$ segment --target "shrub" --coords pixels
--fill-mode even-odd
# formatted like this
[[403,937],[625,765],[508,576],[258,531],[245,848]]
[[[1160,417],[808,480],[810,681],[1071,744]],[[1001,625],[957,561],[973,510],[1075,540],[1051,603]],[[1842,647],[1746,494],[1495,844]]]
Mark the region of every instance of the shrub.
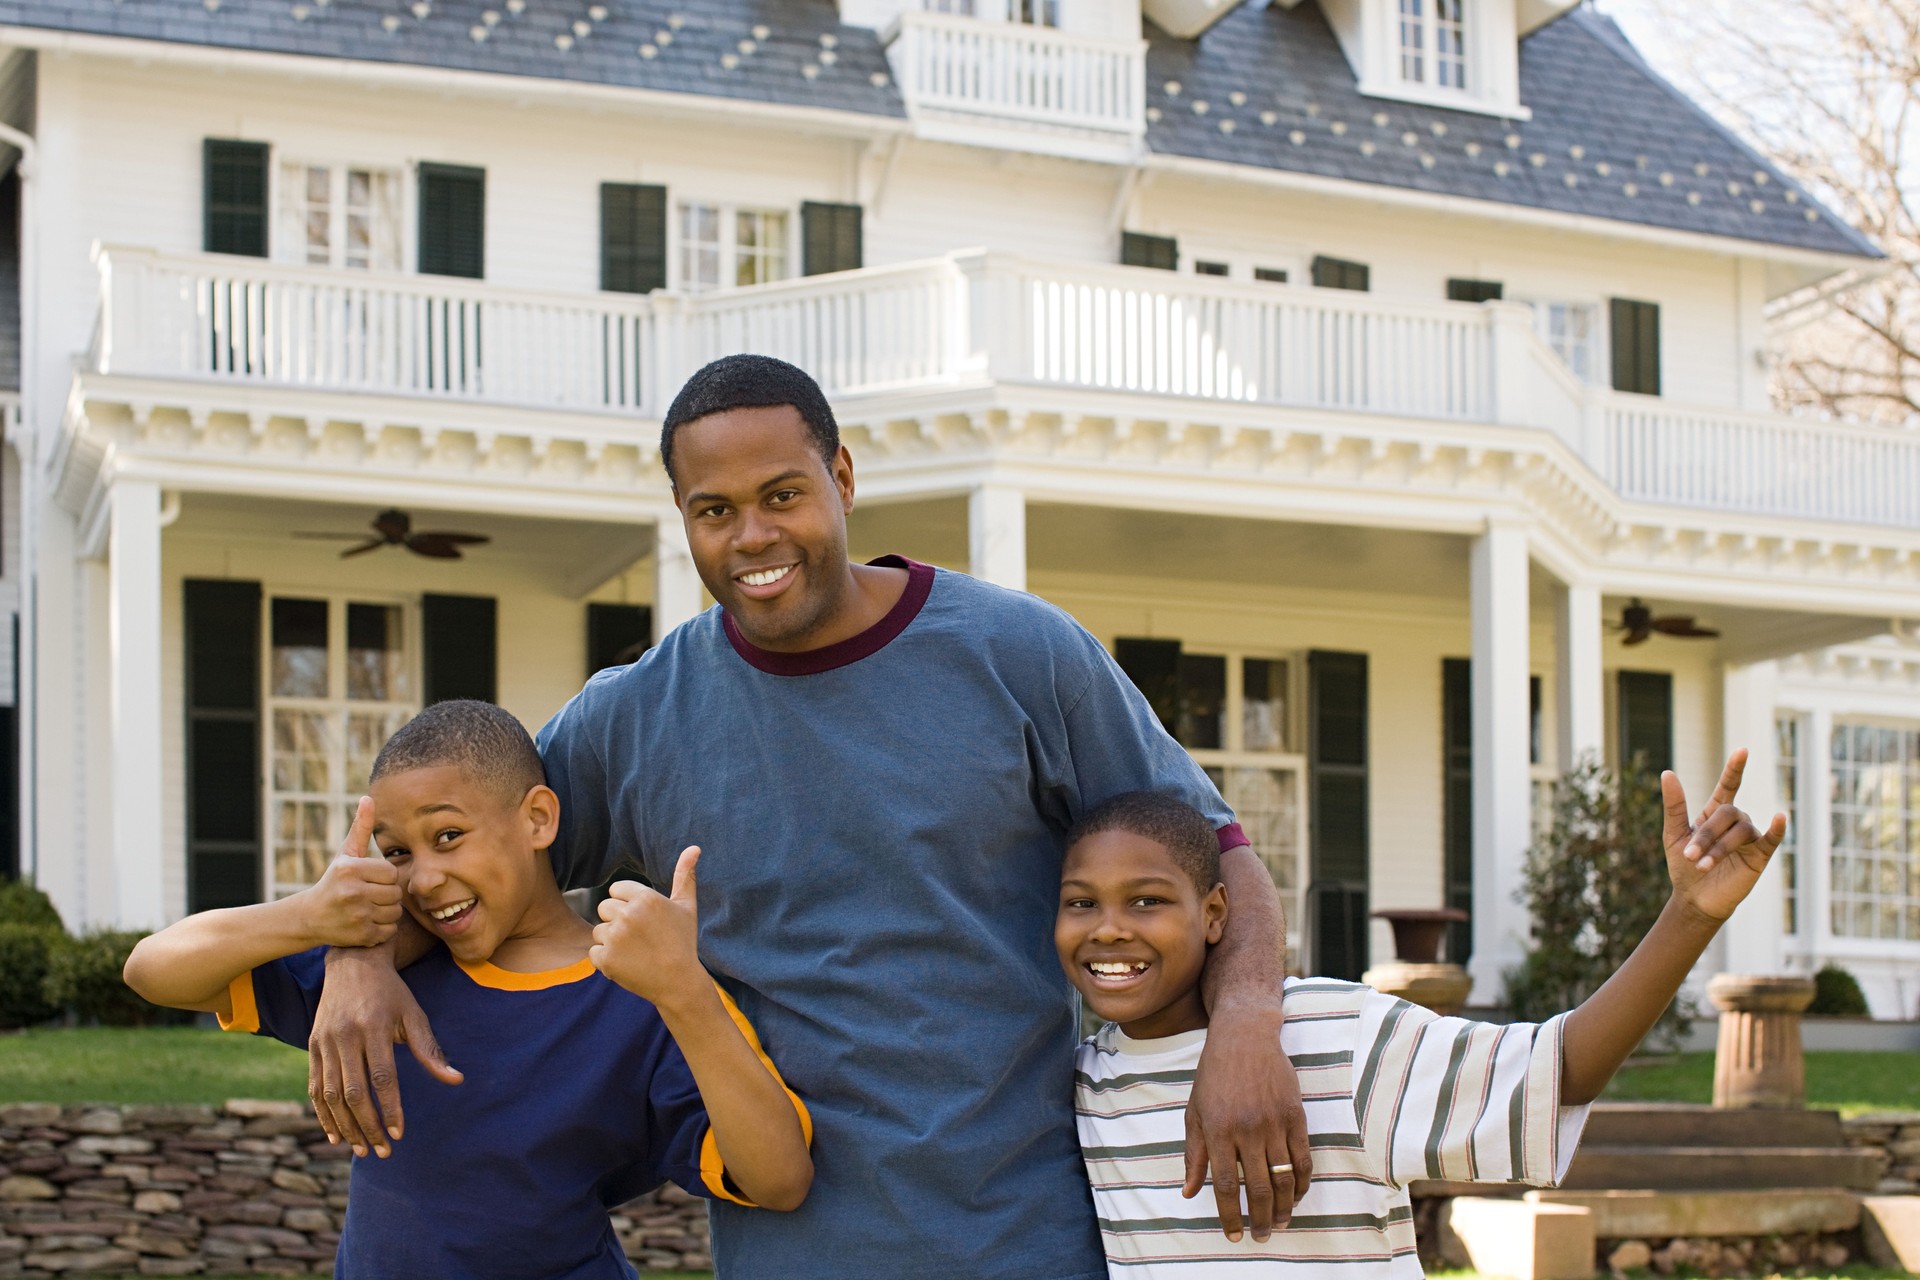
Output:
[[43,987],[51,954],[64,940],[63,932],[57,926],[0,921],[0,1030],[10,1030],[46,1022],[59,1014],[60,1007],[44,998]]
[[0,924],[17,924],[63,928],[61,919],[51,900],[44,892],[25,882],[0,880]]
[[136,931],[101,930],[66,940],[51,955],[43,988],[46,1000],[72,1012],[80,1021],[112,1026],[146,1026],[191,1018],[146,1002],[123,983],[122,972],[131,949],[147,933]]
[[[1531,914],[1531,946],[1521,966],[1507,972],[1507,1004],[1518,1019],[1536,1022],[1579,1005],[1615,972],[1656,921],[1671,894],[1662,838],[1664,817],[1658,775],[1638,759],[1616,773],[1588,759],[1556,781],[1550,825],[1538,837],[1527,858],[1523,896]],[[1684,994],[1667,1007],[1652,1035],[1670,1045],[1677,1043],[1694,1011]]]
[[1814,1015],[1837,1016],[1867,1016],[1869,1009],[1864,994],[1858,982],[1850,972],[1829,962],[1813,975],[1816,986],[1815,996],[1806,1013]]

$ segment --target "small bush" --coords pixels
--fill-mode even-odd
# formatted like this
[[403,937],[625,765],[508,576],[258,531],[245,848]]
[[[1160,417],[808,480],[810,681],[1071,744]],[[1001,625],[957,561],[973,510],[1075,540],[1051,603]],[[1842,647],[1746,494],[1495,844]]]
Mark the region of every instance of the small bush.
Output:
[[0,924],[16,924],[51,927],[55,929],[63,929],[63,923],[51,900],[44,892],[29,884],[18,881],[0,880]]
[[1807,1011],[1811,1015],[1836,1016],[1866,1016],[1870,1012],[1860,984],[1851,973],[1837,965],[1827,964],[1814,974],[1816,989],[1815,996]]
[[49,1002],[71,1011],[81,1022],[113,1026],[145,1026],[184,1021],[190,1018],[148,1003],[126,986],[121,975],[132,947],[147,934],[139,931],[100,930],[62,942],[50,957],[43,992]]
[[59,1014],[60,1007],[44,998],[43,987],[52,953],[64,940],[64,933],[56,926],[0,921],[0,1030],[10,1030],[34,1025],[50,1020]]

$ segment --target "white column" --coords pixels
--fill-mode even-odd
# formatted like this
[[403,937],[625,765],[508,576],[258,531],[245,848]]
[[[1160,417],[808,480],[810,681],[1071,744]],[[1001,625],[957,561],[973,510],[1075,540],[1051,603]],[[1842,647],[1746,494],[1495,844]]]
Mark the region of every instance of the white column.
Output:
[[119,928],[157,928],[165,923],[161,840],[162,788],[161,539],[159,487],[153,483],[118,481],[111,488],[108,554],[111,766],[111,841],[114,882],[114,919]]
[[1604,747],[1601,599],[1599,589],[1583,584],[1567,583],[1559,599],[1556,635],[1556,659],[1558,742],[1558,767],[1563,771],[1573,768],[1583,756],[1601,757]]
[[[1723,674],[1723,756],[1745,746],[1750,755],[1737,802],[1763,828],[1773,814],[1784,810],[1779,788],[1777,740],[1774,729],[1777,666],[1769,661],[1742,666],[1726,665]],[[1781,942],[1784,920],[1784,876],[1776,865],[1762,878],[1723,929],[1726,969],[1732,973],[1773,974],[1784,972]],[[1688,786],[1710,790],[1716,779],[1703,777],[1698,781],[1687,779]],[[1697,813],[1706,797],[1688,792],[1691,808]]]
[[657,643],[676,627],[701,613],[705,607],[702,584],[689,551],[683,523],[676,513],[661,517],[656,524],[654,604],[654,636]]
[[1493,1002],[1502,988],[1501,971],[1519,962],[1526,942],[1526,908],[1518,901],[1530,832],[1529,561],[1526,529],[1516,524],[1493,521],[1474,542],[1471,557],[1473,805],[1473,953],[1469,968],[1475,980],[1474,1001]]
[[990,484],[976,487],[969,496],[969,525],[970,569],[972,576],[1014,590],[1025,591],[1027,580],[1026,519],[1025,496],[1019,489]]
[[1829,709],[1815,707],[1803,721],[1798,821],[1795,846],[1799,892],[1798,939],[1801,946],[1818,957],[1829,952],[1833,936],[1830,891],[1832,851],[1832,828],[1833,714]]

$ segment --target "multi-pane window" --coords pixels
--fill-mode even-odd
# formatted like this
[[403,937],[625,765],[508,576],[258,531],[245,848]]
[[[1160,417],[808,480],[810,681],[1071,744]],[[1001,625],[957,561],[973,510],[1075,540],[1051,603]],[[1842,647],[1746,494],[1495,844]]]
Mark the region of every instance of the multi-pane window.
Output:
[[1403,81],[1448,89],[1463,90],[1467,88],[1467,73],[1465,0],[1398,0],[1398,34],[1400,74]]
[[323,598],[274,597],[268,610],[267,798],[268,896],[279,897],[313,884],[344,841],[358,797],[365,793],[372,762],[382,743],[418,710],[405,611],[397,604]]
[[1920,728],[1838,721],[1834,724],[1831,747],[1830,925],[1835,936],[1920,942]]
[[1799,862],[1797,851],[1801,809],[1799,787],[1801,735],[1801,720],[1795,715],[1776,716],[1776,763],[1779,800],[1788,820],[1786,834],[1773,859],[1779,863],[1783,889],[1783,931],[1790,936],[1799,932]]
[[1599,310],[1596,304],[1558,301],[1536,301],[1531,304],[1538,334],[1581,381],[1591,383],[1597,378],[1599,369]]
[[1013,20],[1031,25],[1050,27],[1059,27],[1059,11],[1058,0],[1010,0],[1009,15]]
[[361,270],[393,270],[399,267],[399,241],[395,175],[384,171],[349,166],[290,163],[281,168],[281,205],[280,258],[307,264]]
[[790,271],[791,220],[787,211],[688,202],[680,204],[677,218],[679,286],[691,292],[764,283],[788,278]]

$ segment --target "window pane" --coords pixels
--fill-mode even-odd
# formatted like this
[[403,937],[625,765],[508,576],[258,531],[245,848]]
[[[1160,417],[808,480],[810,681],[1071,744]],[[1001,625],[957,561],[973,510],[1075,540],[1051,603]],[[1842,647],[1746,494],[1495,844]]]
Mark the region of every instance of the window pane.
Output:
[[398,606],[357,603],[347,605],[347,696],[350,700],[393,701],[406,696],[401,611]]
[[1243,689],[1242,734],[1244,749],[1250,751],[1284,751],[1289,749],[1289,729],[1287,695],[1288,665],[1283,661],[1263,659],[1244,659],[1243,664]]
[[1910,755],[1911,730],[1880,725],[1837,723],[1832,738],[1831,882],[1835,888],[1834,929],[1847,937],[1913,938],[1910,922],[1920,905],[1920,816],[1913,799],[1920,782],[1920,767]]
[[1176,738],[1182,745],[1191,749],[1220,749],[1223,745],[1223,716],[1226,692],[1226,660],[1223,656],[1182,654],[1179,663],[1180,707]]
[[356,792],[367,787],[374,759],[383,743],[412,717],[409,710],[350,712],[347,717],[347,733],[345,767],[345,785],[348,792]]
[[327,601],[274,598],[271,607],[271,670],[270,691],[274,696],[323,698],[328,695],[327,618]]
[[276,805],[274,814],[273,871],[276,892],[283,893],[310,885],[319,879],[331,857],[327,817],[329,805],[323,802],[291,801]]
[[1401,74],[1403,79],[1414,82],[1422,82],[1425,78],[1423,53],[1425,40],[1423,7],[1425,0],[1399,0],[1399,39],[1401,54]]

